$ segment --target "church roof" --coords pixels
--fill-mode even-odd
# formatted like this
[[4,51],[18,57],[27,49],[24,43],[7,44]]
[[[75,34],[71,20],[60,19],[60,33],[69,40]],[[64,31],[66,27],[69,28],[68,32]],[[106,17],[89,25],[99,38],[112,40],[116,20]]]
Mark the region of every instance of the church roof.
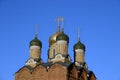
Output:
[[85,45],[79,41],[74,45],[74,50],[77,49],[83,49],[85,52]]
[[58,31],[56,33],[51,36],[50,35],[49,42],[50,46],[51,45],[55,43],[56,43],[56,37],[62,32]]
[[31,41],[30,42],[30,46],[35,46],[33,45],[38,46],[42,47],[42,42],[36,37]]
[[57,41],[60,40],[64,40],[69,42],[69,37],[63,32],[59,34],[56,39]]

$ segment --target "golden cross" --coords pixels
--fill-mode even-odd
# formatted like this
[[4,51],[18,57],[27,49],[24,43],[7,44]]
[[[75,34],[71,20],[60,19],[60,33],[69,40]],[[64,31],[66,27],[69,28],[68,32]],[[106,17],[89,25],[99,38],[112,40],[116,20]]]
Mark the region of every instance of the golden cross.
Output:
[[59,15],[57,20],[58,22],[58,26],[60,26],[61,17],[60,19]]
[[64,32],[64,18],[61,18],[62,24],[62,32]]
[[78,27],[78,41],[80,41],[80,29]]
[[39,24],[36,24],[35,27],[35,36],[38,37],[38,32]]
[[57,20],[58,22],[58,30],[60,33],[60,22],[62,19],[62,18],[58,16]]
[[62,24],[62,28],[64,28],[64,18],[61,18]]

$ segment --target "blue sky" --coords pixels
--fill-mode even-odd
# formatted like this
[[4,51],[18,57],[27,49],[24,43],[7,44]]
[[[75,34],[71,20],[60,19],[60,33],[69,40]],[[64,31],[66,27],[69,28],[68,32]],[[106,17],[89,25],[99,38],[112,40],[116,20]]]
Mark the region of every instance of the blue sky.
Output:
[[25,65],[25,63],[29,57],[29,42],[34,38],[35,30],[35,24],[39,24],[39,38],[42,42],[43,43],[42,54],[42,58],[46,63],[47,59],[47,51],[49,47],[48,38],[49,40],[50,34],[51,35],[56,32],[57,28],[57,22],[55,21],[58,16],[64,17],[64,21],[65,33],[69,36],[70,40],[69,45],[69,53],[73,61],[73,46],[77,41],[77,28],[80,27],[80,34],[81,42],[83,42],[86,46],[86,51],[85,58],[90,70],[92,70],[95,74],[98,79],[99,80],[120,80],[120,47],[120,1],[118,0],[0,0],[0,54],[1,52],[0,61],[1,65],[0,66],[0,80],[14,80],[14,73],[20,69],[18,68],[20,68]]

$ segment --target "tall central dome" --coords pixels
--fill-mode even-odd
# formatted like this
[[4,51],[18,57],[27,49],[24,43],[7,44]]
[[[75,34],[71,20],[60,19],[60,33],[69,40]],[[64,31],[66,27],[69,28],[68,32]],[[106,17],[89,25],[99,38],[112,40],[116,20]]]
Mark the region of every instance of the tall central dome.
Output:
[[[49,39],[49,43],[48,56],[48,62],[54,62],[52,63],[57,62],[67,62],[71,61],[71,60],[68,54],[68,47],[69,39],[68,34],[67,36],[64,32],[63,23],[63,18],[59,17],[58,18],[58,29],[56,33],[52,35]],[[62,27],[62,32],[60,29],[60,24],[62,20],[62,25],[61,23]]]
[[58,16],[57,22],[58,20],[58,29],[56,33],[51,36],[50,35],[49,42],[50,46],[55,43],[56,43],[56,39],[59,34],[61,33],[60,30],[60,21],[63,19],[59,17]]
[[49,44],[51,45],[55,43],[56,43],[56,39],[59,34],[61,33],[59,28],[58,27],[58,31],[49,38]]

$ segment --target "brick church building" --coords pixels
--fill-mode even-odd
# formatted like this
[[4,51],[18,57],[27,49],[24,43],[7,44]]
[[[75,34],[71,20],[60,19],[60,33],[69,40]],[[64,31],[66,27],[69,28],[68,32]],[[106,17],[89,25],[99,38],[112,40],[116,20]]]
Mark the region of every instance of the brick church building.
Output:
[[84,58],[85,56],[85,45],[80,41],[80,37],[78,37],[78,41],[73,47],[74,57],[74,61],[72,62],[70,57],[68,53],[68,49],[69,39],[68,35],[64,33],[64,29],[63,27],[61,32],[60,27],[60,21],[63,19],[59,17],[58,20],[58,29],[54,35],[50,36],[49,41],[48,58],[47,62],[43,62],[41,57],[42,43],[38,38],[37,33],[35,37],[31,42],[30,40],[30,46],[29,44],[30,50],[30,56],[25,65],[21,68],[15,73],[15,80],[98,80],[93,72],[94,71],[89,70]]

